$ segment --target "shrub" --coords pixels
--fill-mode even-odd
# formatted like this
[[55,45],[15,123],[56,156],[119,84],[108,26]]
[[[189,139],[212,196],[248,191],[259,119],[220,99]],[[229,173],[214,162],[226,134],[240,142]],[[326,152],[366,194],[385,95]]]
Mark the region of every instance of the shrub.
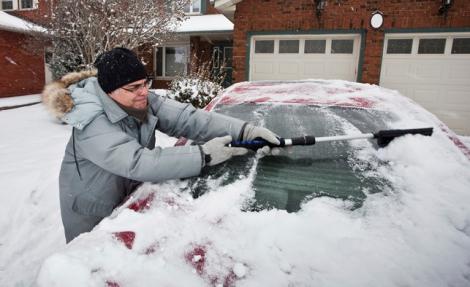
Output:
[[[220,94],[223,90],[222,84],[225,77],[225,72],[212,72],[212,61],[200,61],[197,57],[193,56],[191,62],[192,71],[186,76],[178,76],[171,82],[170,87],[169,96],[180,102],[189,103],[196,107],[201,108],[205,107],[213,98]],[[218,71],[224,71],[223,67]]]

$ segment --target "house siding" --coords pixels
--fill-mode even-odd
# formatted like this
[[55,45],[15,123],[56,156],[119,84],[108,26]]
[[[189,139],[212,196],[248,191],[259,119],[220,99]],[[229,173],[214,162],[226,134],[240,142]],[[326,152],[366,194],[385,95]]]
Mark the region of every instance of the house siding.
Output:
[[[41,44],[31,44],[34,43],[28,34],[4,30],[0,30],[0,77],[1,81],[0,88],[0,97],[26,95],[40,93],[44,87],[45,81],[45,61],[44,57],[45,47]],[[38,24],[47,23],[49,18],[45,15],[50,15],[50,5],[53,1],[43,1],[39,1],[37,9],[9,11],[7,12],[16,17]]]
[[40,93],[44,85],[45,77],[44,50],[36,52],[39,53],[32,54],[24,47],[25,46],[29,36],[24,34],[0,30],[0,77],[1,81],[0,90],[0,97],[24,95]]
[[26,20],[40,25],[48,23],[51,13],[51,6],[54,2],[52,1],[40,0],[36,9],[19,10],[9,11],[7,12],[10,14],[17,17],[22,18]]
[[[254,0],[245,0],[237,4],[234,19],[235,29],[233,35],[234,46],[233,55],[233,76],[234,82],[238,82],[248,80],[247,74],[248,64],[247,53],[250,33],[263,32],[278,32],[282,34],[291,31],[296,34],[303,32],[308,33],[313,30],[352,30],[363,29],[365,37],[361,59],[360,82],[379,84],[385,30],[393,29],[422,29],[461,28],[470,27],[470,2],[466,0],[454,0],[452,6],[445,15],[439,15],[438,11],[442,2],[437,0],[398,0],[390,1],[368,0],[329,0],[321,16],[317,17],[314,1],[308,0],[289,1],[271,0],[258,1]],[[370,27],[369,23],[371,15],[376,9],[384,13],[384,24],[380,29],[376,30]]]

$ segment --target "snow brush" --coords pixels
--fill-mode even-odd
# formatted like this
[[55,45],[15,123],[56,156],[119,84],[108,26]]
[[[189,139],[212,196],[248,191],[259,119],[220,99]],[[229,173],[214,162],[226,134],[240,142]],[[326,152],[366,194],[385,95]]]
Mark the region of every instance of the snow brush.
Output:
[[233,141],[227,146],[232,147],[242,147],[256,151],[256,150],[265,146],[276,147],[315,145],[315,143],[322,142],[346,140],[365,139],[376,139],[379,147],[385,147],[394,139],[401,136],[411,134],[413,135],[418,134],[426,136],[431,136],[433,132],[433,128],[421,128],[417,129],[405,129],[383,130],[374,133],[370,133],[354,135],[331,136],[325,137],[306,136],[291,138],[292,139],[278,138],[281,144],[277,145],[272,144],[264,139],[258,138],[254,140],[244,141]]

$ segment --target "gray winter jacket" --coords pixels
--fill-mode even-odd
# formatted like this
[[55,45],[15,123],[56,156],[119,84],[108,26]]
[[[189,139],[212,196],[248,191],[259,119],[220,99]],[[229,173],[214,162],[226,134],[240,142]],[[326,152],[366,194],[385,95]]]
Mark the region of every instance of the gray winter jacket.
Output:
[[[67,144],[59,178],[61,212],[67,242],[84,232],[90,231],[102,218],[107,216],[142,182],[158,182],[170,179],[184,178],[198,175],[202,167],[202,157],[200,149],[196,146],[161,148],[155,146],[155,129],[174,137],[184,137],[199,141],[206,141],[219,136],[229,135],[238,140],[242,131],[243,121],[218,114],[196,109],[190,105],[181,103],[150,93],[148,97],[149,104],[147,122],[142,123],[133,117],[127,115],[100,87],[95,76],[84,79],[78,78],[79,82],[69,88],[70,95],[75,104],[61,112],[53,112],[66,122],[75,126],[71,138]],[[56,94],[61,94],[52,88],[50,93],[46,87],[43,98],[48,106],[61,106]],[[62,88],[62,95],[67,91]]]

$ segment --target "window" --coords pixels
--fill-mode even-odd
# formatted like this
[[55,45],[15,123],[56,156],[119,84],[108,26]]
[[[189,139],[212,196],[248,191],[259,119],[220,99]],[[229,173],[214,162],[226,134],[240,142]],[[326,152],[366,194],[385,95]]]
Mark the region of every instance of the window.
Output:
[[201,0],[191,0],[189,4],[188,3],[184,9],[184,12],[188,14],[197,14],[201,13]]
[[353,50],[354,40],[332,40],[331,47],[331,53],[334,54],[352,54],[353,52]]
[[20,9],[32,9],[33,7],[33,0],[22,0],[20,1],[21,5]]
[[387,54],[411,54],[412,50],[413,39],[389,39],[387,43]]
[[274,40],[258,40],[256,41],[255,42],[255,53],[274,53]]
[[470,54],[470,38],[456,38],[454,39],[453,40],[452,49],[451,53],[454,54]]
[[233,48],[231,47],[224,47],[224,57],[225,67],[227,68],[231,68],[232,66],[232,62]]
[[305,54],[313,54],[317,53],[321,54],[325,53],[326,47],[326,40],[305,40],[305,44],[304,51]]
[[444,54],[446,40],[445,38],[443,39],[420,39],[419,41],[418,54]]
[[38,5],[38,0],[0,0],[0,10],[15,10],[32,9],[36,9]]
[[13,5],[13,1],[11,0],[7,1],[9,0],[2,0],[1,3],[1,10],[12,10],[14,9]]
[[156,51],[156,73],[157,77],[174,77],[180,75],[185,75],[187,72],[188,57],[188,53],[189,47],[185,45],[179,45],[181,46],[176,46],[158,47]]
[[280,40],[279,43],[279,53],[299,53],[299,40]]

